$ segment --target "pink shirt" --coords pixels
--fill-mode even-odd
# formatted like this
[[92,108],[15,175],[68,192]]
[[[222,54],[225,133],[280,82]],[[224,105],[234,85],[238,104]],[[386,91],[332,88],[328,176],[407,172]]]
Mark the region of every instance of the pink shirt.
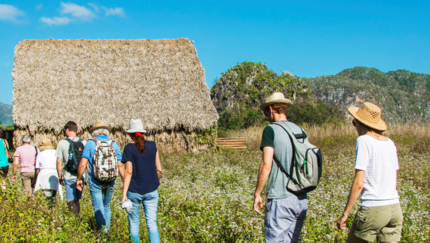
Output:
[[[35,146],[29,145],[24,145],[17,148],[14,154],[14,157],[19,157],[21,164],[21,173],[26,172],[35,172],[35,162],[36,156],[35,158],[36,153]],[[39,149],[37,149],[37,150],[39,154]]]

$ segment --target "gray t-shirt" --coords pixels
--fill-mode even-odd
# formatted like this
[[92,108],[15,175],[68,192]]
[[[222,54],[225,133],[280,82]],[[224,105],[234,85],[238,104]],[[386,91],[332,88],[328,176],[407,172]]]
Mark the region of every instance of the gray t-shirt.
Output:
[[[77,179],[77,175],[76,173],[72,173],[66,170],[64,165],[66,164],[69,158],[69,147],[70,145],[68,141],[66,140],[61,140],[58,144],[56,152],[56,157],[62,159],[63,165],[63,169],[62,173],[64,177],[64,179]],[[68,138],[75,142],[79,140],[79,138],[77,137],[70,137]],[[85,145],[86,143],[85,139],[81,142]]]
[[[262,142],[260,146],[261,151],[265,146],[274,147],[274,155],[286,170],[289,171],[290,166],[293,154],[293,150],[290,138],[286,132],[281,126],[274,124],[269,124],[263,131]],[[273,159],[271,171],[269,176],[266,191],[268,199],[280,199],[289,197],[295,195],[287,191],[286,186],[289,180],[287,176],[281,171]],[[301,134],[302,130],[300,127],[293,123],[286,121],[281,122],[285,124],[292,130],[294,134]]]

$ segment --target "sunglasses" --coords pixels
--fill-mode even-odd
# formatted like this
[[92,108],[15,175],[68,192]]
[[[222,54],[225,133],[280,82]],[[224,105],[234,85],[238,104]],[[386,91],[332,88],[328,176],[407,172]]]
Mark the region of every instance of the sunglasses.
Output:
[[355,118],[353,121],[352,119],[352,125],[355,126],[356,126],[357,121],[356,120]]
[[270,111],[269,110],[265,110],[264,113],[266,117],[269,117],[270,113]]

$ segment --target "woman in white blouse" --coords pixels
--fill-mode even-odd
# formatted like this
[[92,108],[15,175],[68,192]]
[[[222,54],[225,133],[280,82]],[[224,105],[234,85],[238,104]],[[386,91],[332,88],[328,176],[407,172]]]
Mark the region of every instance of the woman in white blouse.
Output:
[[355,107],[351,107],[347,109],[354,118],[352,122],[356,129],[359,136],[356,143],[355,177],[353,182],[343,214],[337,221],[338,229],[345,229],[345,224],[348,218],[350,212],[357,199],[361,196],[361,205],[355,217],[350,231],[348,237],[347,242],[371,242],[377,240],[380,242],[399,242],[401,238],[402,223],[403,219],[397,189],[397,171],[399,168],[397,156],[397,151],[394,142],[381,134],[388,128],[386,124],[381,118],[381,109],[377,106],[369,102],[365,102],[360,108]]

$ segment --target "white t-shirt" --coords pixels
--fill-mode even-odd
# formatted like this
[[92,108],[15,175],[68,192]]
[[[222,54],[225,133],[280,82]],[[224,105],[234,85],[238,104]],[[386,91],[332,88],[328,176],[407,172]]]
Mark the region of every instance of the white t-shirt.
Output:
[[57,159],[56,154],[56,150],[52,149],[48,149],[39,153],[36,159],[36,168],[41,169],[50,168],[52,168],[56,169],[56,163]]
[[371,206],[381,206],[399,203],[399,196],[396,187],[396,172],[399,168],[396,146],[392,140],[388,139],[388,141],[381,141],[367,135],[363,135],[358,138],[356,144],[356,154],[355,169],[361,170],[365,171],[365,175],[362,193],[361,194],[362,206],[370,207]]

